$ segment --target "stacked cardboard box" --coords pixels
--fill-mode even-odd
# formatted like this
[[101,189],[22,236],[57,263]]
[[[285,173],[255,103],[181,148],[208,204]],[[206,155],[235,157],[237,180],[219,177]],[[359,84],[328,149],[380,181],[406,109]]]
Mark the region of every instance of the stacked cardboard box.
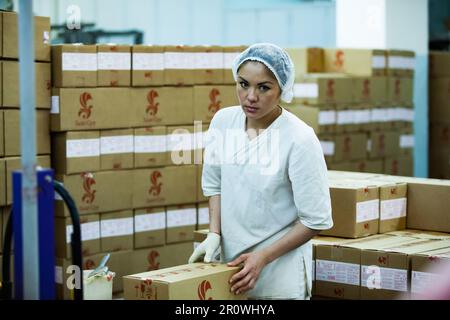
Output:
[[450,179],[450,136],[449,132],[450,128],[450,52],[431,52],[429,57],[430,61],[429,76],[429,117],[430,121],[429,128],[429,147],[429,176],[433,178],[446,179]]

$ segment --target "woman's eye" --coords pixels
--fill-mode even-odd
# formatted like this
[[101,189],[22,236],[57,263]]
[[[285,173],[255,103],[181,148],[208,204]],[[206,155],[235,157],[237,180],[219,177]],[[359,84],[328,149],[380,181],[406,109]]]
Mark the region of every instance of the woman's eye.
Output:
[[241,81],[240,84],[242,88],[248,88],[248,84],[245,82]]
[[263,85],[259,87],[259,90],[262,92],[268,91],[270,88],[267,86]]

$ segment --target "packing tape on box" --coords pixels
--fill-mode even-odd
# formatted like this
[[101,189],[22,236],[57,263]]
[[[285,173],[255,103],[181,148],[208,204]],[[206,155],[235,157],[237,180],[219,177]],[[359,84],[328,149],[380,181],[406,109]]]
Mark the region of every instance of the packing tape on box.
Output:
[[98,70],[131,70],[131,53],[127,52],[98,52],[97,55]]
[[353,124],[354,120],[353,121],[354,114],[352,110],[342,110],[337,112],[337,124],[340,125],[344,125]]
[[59,96],[52,96],[51,99],[51,108],[50,113],[53,114],[58,114],[60,113],[59,102]]
[[406,108],[397,108],[397,121],[413,122],[414,120],[414,109]]
[[389,56],[388,59],[388,68],[392,69],[413,70],[414,70],[415,66],[415,58],[411,57],[393,56]]
[[240,52],[226,52],[224,53],[223,54],[224,68],[227,69],[232,69],[233,65],[233,63],[235,59],[239,54],[240,56]]
[[164,55],[164,68],[167,69],[193,69],[195,65],[195,54],[193,53],[168,52],[167,52],[165,52]]
[[168,137],[167,142],[168,148],[167,148],[169,152],[175,151],[186,150],[194,150],[195,148],[195,132],[194,134],[190,133],[184,133],[180,134],[170,134]]
[[411,278],[411,292],[415,294],[426,294],[428,289],[437,283],[440,283],[444,278],[442,275],[433,273],[426,272],[412,271]]
[[357,202],[356,207],[356,223],[360,223],[373,220],[377,220],[379,217],[379,199],[375,199],[377,200],[371,200],[367,201]]
[[382,55],[374,55],[372,58],[372,67],[375,69],[382,69],[386,68],[386,57]]
[[167,152],[167,135],[149,135],[141,136],[137,135],[139,136],[134,136],[134,153],[160,153]]
[[194,68],[197,69],[223,69],[224,65],[223,58],[223,53],[221,52],[205,52],[203,53],[195,53],[194,55],[195,59]]
[[320,141],[320,143],[322,147],[323,152],[325,156],[333,156],[335,152],[335,143],[330,141]]
[[373,289],[380,289],[403,292],[407,292],[407,270],[381,267],[377,266],[371,266],[361,265],[361,286]]
[[336,123],[336,111],[332,110],[327,110],[329,111],[320,111],[319,114],[319,119],[318,121],[319,125],[332,125]]
[[132,56],[132,69],[135,70],[164,70],[164,53],[133,53]]
[[388,112],[386,108],[379,108],[375,109],[372,109],[371,112],[371,122],[387,122],[388,120]]
[[371,119],[371,114],[369,109],[363,109],[361,110],[357,110],[353,111],[353,124],[366,124],[370,123]]
[[339,283],[352,285],[359,286],[360,282],[360,265],[356,264],[340,262],[326,260],[316,259],[316,281],[321,281]]
[[[95,222],[82,223],[81,226],[81,235],[82,241],[86,241],[98,239],[100,238],[100,225],[99,221],[93,221]],[[67,244],[71,243],[71,235],[73,231],[73,226],[71,225],[67,225],[66,228],[66,240]]]
[[135,215],[134,219],[135,223],[135,232],[142,232],[158,230],[164,230],[166,227],[166,213],[164,212],[158,212],[160,213],[143,214]]
[[294,84],[294,89],[293,87],[294,93],[294,98],[318,98],[319,94],[319,87],[317,83],[297,83],[299,84]]
[[209,208],[207,207],[203,208],[198,208],[198,224],[209,224]]
[[97,53],[76,53],[62,52],[62,71],[97,71]]
[[94,157],[101,155],[100,154],[100,138],[94,138],[92,139],[72,139],[66,141],[66,157],[69,158]]
[[133,135],[126,135],[122,136],[118,136],[100,137],[100,154],[102,155],[109,154],[132,153],[134,152],[134,144]]
[[414,135],[410,134],[412,135],[401,135],[400,138],[400,148],[414,148],[415,142]]
[[395,219],[399,218],[406,217],[407,199],[405,198],[401,198],[397,199],[385,200],[380,201],[380,220],[386,220]]
[[124,236],[133,234],[133,216],[128,218],[110,219],[102,220],[100,224],[100,232],[101,238],[109,237]]
[[168,210],[167,213],[167,228],[183,226],[196,225],[196,219],[197,221],[196,214],[196,209],[194,208],[190,208],[188,209],[184,209]]

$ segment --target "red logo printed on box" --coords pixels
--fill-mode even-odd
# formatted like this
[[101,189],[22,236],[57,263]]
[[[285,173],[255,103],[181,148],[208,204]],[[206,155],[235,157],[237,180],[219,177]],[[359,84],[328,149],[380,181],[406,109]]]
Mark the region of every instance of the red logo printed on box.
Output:
[[88,119],[91,115],[92,108],[93,108],[92,104],[88,105],[88,102],[93,99],[92,98],[91,94],[87,92],[83,92],[80,96],[79,100],[80,104],[80,108],[78,114],[78,116],[84,119]]
[[385,138],[384,134],[380,134],[379,137],[379,148],[382,154],[383,153],[384,155],[385,145]]
[[344,142],[343,152],[346,153],[350,153],[351,149],[351,137],[345,137]]
[[392,163],[392,171],[391,173],[395,175],[398,174],[398,161],[396,160],[395,159]]
[[342,297],[344,294],[344,289],[342,288],[335,288],[334,290],[334,294],[337,296]]
[[[136,290],[136,296],[138,297],[140,292],[140,298],[145,299],[152,299],[154,296],[156,301],[157,299],[157,288],[153,288],[152,288],[152,280],[150,279],[146,279],[139,284],[134,287]],[[154,289],[154,293],[153,290],[153,289]]]
[[401,84],[400,79],[395,79],[395,91],[394,89],[395,98],[398,99],[400,98],[401,90]]
[[210,297],[207,299],[206,298],[206,294],[208,290],[212,289],[210,282],[206,280],[203,280],[198,287],[198,296],[200,300],[214,300],[212,299],[214,298]]
[[89,270],[95,269],[96,265],[94,261],[91,259],[87,259],[85,263],[85,267],[88,271]]
[[334,98],[335,92],[334,88],[335,82],[334,80],[328,80],[327,83],[327,93],[326,91],[327,98],[332,99]]
[[83,179],[83,185],[84,193],[82,197],[82,202],[87,203],[85,204],[90,204],[95,200],[95,196],[96,190],[93,190],[92,187],[96,182],[91,173],[82,173],[81,175]]
[[384,257],[378,257],[378,263],[381,264],[386,265],[387,263],[387,257],[383,256]]
[[335,55],[336,61],[335,59],[334,64],[337,69],[341,69],[343,67],[344,63],[344,52],[340,50],[338,50]]
[[218,89],[214,88],[210,91],[209,95],[210,103],[207,110],[214,114],[215,113],[221,108],[221,101],[216,99],[220,96],[220,92]]
[[359,166],[359,171],[361,172],[365,172],[364,171],[366,167],[366,163],[364,162],[360,162],[358,168]]
[[159,254],[157,251],[153,250],[148,254],[147,258],[149,265],[147,271],[158,270],[160,265],[160,263],[156,261],[159,256]]
[[158,111],[159,103],[154,100],[159,96],[156,90],[150,90],[147,95],[147,100],[149,104],[146,109],[146,113],[150,116],[154,116],[156,115]]
[[363,83],[363,87],[362,94],[364,99],[368,100],[370,97],[370,81],[369,79],[365,79]]
[[158,171],[154,171],[151,175],[150,179],[151,181],[151,186],[148,191],[149,194],[154,196],[158,196],[160,194],[162,185],[163,185],[160,181],[158,184],[158,179],[162,177],[162,174]]

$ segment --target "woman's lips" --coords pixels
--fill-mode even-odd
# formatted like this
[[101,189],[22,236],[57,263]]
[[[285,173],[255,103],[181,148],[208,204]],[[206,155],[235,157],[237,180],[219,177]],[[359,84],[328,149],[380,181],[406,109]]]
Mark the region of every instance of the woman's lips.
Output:
[[245,106],[246,111],[250,113],[256,113],[258,110],[258,108],[247,106]]

